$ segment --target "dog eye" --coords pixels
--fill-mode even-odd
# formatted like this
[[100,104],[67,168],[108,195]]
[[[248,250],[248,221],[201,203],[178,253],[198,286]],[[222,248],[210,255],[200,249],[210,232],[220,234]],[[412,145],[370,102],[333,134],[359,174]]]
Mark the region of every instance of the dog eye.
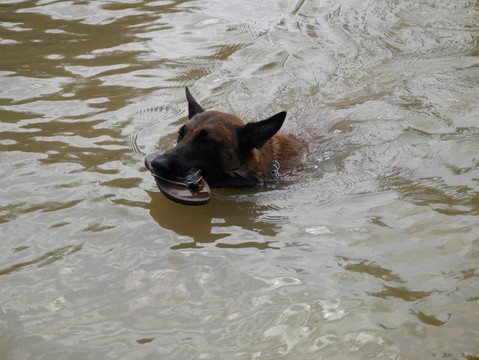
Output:
[[208,134],[206,130],[201,130],[198,135],[197,138],[199,139],[200,143],[207,144],[205,143],[209,143],[210,138],[209,140]]

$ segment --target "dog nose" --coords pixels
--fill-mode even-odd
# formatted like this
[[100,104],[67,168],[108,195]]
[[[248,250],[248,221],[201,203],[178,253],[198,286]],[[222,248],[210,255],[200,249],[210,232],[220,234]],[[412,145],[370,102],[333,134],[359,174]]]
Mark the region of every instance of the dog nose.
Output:
[[162,154],[158,152],[154,153],[152,153],[146,156],[145,161],[145,166],[146,166],[148,170],[155,173],[162,174],[166,173],[169,169],[170,165],[168,159],[165,158],[164,154]]
[[161,153],[157,152],[153,153],[151,153],[146,156],[144,162],[145,165],[148,170],[152,171],[152,163],[157,157],[161,155]]
[[160,156],[155,157],[151,162],[151,169],[152,167],[154,173],[160,174],[167,174],[170,169],[170,162],[164,157],[160,155]]

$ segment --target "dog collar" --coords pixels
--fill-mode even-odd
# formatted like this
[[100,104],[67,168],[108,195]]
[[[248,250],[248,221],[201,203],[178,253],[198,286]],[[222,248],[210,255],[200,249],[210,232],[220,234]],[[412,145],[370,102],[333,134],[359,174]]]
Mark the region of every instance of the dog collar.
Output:
[[280,163],[276,160],[274,160],[272,164],[272,179],[275,180],[281,177],[281,174],[279,172],[280,167]]
[[275,180],[280,178],[281,176],[280,171],[279,173],[280,167],[280,163],[277,161],[275,152],[274,149],[275,141],[273,138],[272,143],[272,153],[273,157],[272,166],[272,180]]

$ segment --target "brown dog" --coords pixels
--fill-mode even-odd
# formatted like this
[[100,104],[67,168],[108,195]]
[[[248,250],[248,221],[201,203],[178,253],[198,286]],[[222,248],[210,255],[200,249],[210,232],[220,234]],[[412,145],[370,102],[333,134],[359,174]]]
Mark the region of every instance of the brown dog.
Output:
[[204,111],[186,87],[186,95],[189,110],[188,121],[180,128],[176,146],[165,153],[155,157],[147,156],[147,167],[157,174],[168,179],[174,179],[182,176],[192,168],[200,169],[203,177],[211,187],[234,187],[258,185],[271,181],[292,170],[303,161],[303,146],[300,141],[290,136],[277,134],[285,119],[287,112],[281,112],[265,120],[246,124],[240,119],[234,115],[215,111]]

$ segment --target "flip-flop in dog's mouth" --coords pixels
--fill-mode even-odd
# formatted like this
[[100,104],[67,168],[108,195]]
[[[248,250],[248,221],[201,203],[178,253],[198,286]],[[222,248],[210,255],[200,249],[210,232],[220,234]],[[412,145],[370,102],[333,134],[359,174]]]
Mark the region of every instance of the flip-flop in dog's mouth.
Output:
[[186,205],[203,205],[209,202],[211,195],[209,186],[202,176],[200,169],[194,168],[190,169],[184,173],[184,175],[175,179],[168,179],[163,177],[155,172],[151,164],[156,157],[160,155],[159,153],[154,153],[148,155],[145,159],[145,165],[155,178],[156,183],[160,191],[169,199],[175,202]]

